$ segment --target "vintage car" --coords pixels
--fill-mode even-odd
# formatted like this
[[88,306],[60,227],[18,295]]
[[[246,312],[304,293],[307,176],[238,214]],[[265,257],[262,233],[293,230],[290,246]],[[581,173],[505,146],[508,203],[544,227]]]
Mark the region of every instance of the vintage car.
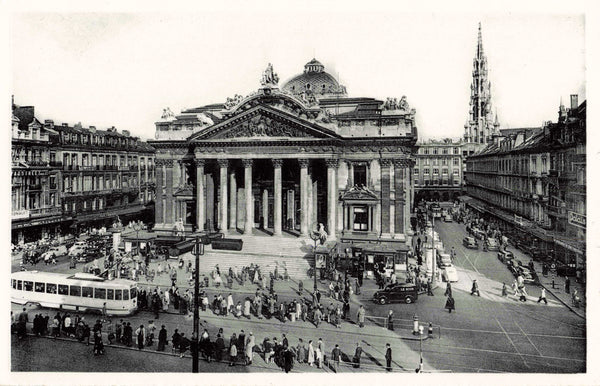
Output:
[[528,268],[520,266],[521,267],[517,267],[517,276],[520,275],[522,276],[524,282],[530,284],[534,284],[535,282],[534,276]]
[[468,248],[476,249],[480,248],[479,247],[477,240],[474,237],[468,236],[463,239],[463,245]]
[[453,265],[449,265],[451,266],[445,266],[442,270],[442,280],[446,282],[457,282],[458,280],[458,275],[456,269]]
[[375,292],[373,296],[373,301],[383,305],[383,304],[397,302],[403,302],[408,304],[412,303],[417,300],[418,296],[417,288],[414,284],[406,283],[399,283],[395,284],[389,285],[384,289]]
[[453,220],[452,215],[448,214],[447,213],[444,217],[444,222],[452,222]]
[[499,250],[497,255],[498,259],[499,260],[504,263],[508,262],[509,260],[514,259],[514,255],[511,251],[504,249],[506,250]]
[[494,238],[489,238],[489,237],[485,239],[484,244],[484,250],[489,250],[487,251],[495,250],[495,251],[499,250],[499,245],[498,241]]

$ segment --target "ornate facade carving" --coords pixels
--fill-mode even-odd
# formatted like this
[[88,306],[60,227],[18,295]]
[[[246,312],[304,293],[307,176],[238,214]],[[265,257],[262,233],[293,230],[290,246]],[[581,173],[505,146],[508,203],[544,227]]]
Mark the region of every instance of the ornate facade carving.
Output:
[[229,159],[218,159],[217,162],[219,166],[219,167],[223,168],[224,167],[228,167],[229,165]]
[[235,95],[233,98],[229,97],[227,97],[227,99],[224,105],[225,109],[229,110],[240,103],[244,98],[242,95],[236,94]]
[[164,161],[163,159],[163,164],[168,168],[172,168],[173,166],[173,159],[165,159]]
[[269,63],[266,69],[263,73],[261,80],[261,85],[264,86],[277,86],[279,79],[278,75],[274,72],[273,67],[271,63]]
[[309,165],[309,160],[307,159],[298,159],[298,161],[300,168],[307,168]]
[[205,165],[205,160],[203,159],[195,159],[194,162],[197,168],[198,167],[204,167]]
[[400,168],[406,168],[411,167],[411,160],[409,159],[394,159],[393,162],[395,167]]
[[226,132],[222,137],[226,138],[255,137],[285,137],[302,138],[311,137],[308,133],[304,131],[264,115],[259,114],[247,120],[242,122]]
[[339,163],[339,160],[337,159],[326,159],[325,162],[328,168],[337,168]]
[[155,163],[154,161],[156,167],[161,167],[165,164],[163,159],[155,159]]
[[392,159],[389,159],[383,158],[379,160],[381,167],[389,167],[391,165],[392,161]]
[[245,168],[252,167],[253,165],[253,160],[251,159],[242,159],[242,163],[244,167]]
[[281,159],[273,159],[271,160],[274,168],[281,168],[283,163],[283,160]]

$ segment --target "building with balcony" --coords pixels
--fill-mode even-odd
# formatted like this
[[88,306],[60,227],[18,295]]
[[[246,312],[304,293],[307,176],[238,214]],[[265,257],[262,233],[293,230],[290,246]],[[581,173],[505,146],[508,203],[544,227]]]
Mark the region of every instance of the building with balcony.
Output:
[[574,94],[571,98],[571,107],[568,111],[560,102],[558,123],[548,123],[537,129],[513,129],[504,131],[504,137],[497,137],[495,142],[480,152],[468,157],[465,188],[471,199],[470,206],[495,218],[506,228],[519,230],[529,236],[531,243],[538,244],[543,249],[552,250],[563,263],[575,265],[580,268],[585,267],[586,201],[586,182],[585,178],[586,160],[586,101],[579,105]]
[[98,130],[94,127],[84,128],[79,124],[71,126],[67,124],[57,125],[51,120],[47,120],[42,124],[35,116],[33,107],[21,107],[13,104],[12,152],[13,156],[12,183],[13,232],[12,237],[13,242],[27,241],[89,227],[96,227],[112,223],[117,215],[123,220],[142,218],[153,221],[155,176],[154,167],[154,149],[125,130],[119,132],[113,127],[106,130]]
[[413,169],[412,179],[415,193],[415,204],[421,200],[450,201],[457,199],[462,190],[463,170],[463,147],[464,143],[460,141],[448,138],[441,140],[431,140],[427,142],[418,143],[415,155],[415,166]]

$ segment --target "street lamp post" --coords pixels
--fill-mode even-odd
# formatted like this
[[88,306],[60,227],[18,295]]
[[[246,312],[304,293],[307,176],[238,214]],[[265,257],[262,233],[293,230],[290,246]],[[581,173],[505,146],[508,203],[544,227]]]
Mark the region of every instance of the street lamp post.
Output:
[[204,246],[200,239],[199,235],[196,239],[194,254],[195,258],[194,290],[194,297],[193,308],[194,312],[193,317],[193,334],[192,338],[193,342],[192,357],[192,373],[198,373],[198,368],[199,352],[198,354],[199,344],[198,340],[199,336],[199,273],[199,257],[204,254]]
[[134,223],[133,228],[136,232],[137,251],[137,255],[141,255],[140,247],[139,232],[141,228],[139,224],[138,223]]
[[423,331],[423,327],[424,326],[420,325],[418,331],[419,329],[419,333],[420,351],[420,357],[419,366],[417,370],[417,372],[421,372],[423,370],[423,366],[422,347],[422,341]]
[[313,291],[316,292],[317,288],[317,258],[316,254],[317,242],[319,239],[319,235],[318,233],[313,231],[310,235],[310,236],[314,243],[313,253],[314,255],[314,270],[313,274],[314,278],[314,284]]

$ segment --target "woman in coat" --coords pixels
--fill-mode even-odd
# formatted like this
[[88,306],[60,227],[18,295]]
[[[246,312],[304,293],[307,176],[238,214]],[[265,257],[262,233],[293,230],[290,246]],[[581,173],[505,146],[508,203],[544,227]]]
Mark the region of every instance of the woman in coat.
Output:
[[251,303],[249,298],[246,298],[244,304],[244,308],[243,313],[245,317],[249,319],[250,318],[251,308]]
[[164,351],[165,347],[165,346],[167,343],[167,332],[164,325],[162,325],[158,337],[158,344],[157,351]]
[[394,329],[393,323],[393,319],[394,313],[393,315],[393,310],[390,310],[388,314],[388,319],[387,317],[388,325],[388,330],[393,331]]
[[248,337],[246,339],[245,352],[246,350],[246,361],[247,365],[252,364],[253,356],[253,349],[255,345],[255,337],[254,337],[252,332],[250,332]]
[[314,366],[313,365],[315,361],[315,351],[312,344],[312,340],[310,340],[308,344],[308,361],[307,361],[310,366]]
[[451,310],[455,310],[455,304],[454,300],[452,296],[448,296],[445,306],[446,310],[447,308],[450,314],[453,311]]
[[233,366],[235,365],[235,361],[237,357],[238,354],[236,344],[235,346],[235,342],[231,341],[233,342],[230,342],[230,349],[229,353],[230,357],[230,361],[229,366]]

